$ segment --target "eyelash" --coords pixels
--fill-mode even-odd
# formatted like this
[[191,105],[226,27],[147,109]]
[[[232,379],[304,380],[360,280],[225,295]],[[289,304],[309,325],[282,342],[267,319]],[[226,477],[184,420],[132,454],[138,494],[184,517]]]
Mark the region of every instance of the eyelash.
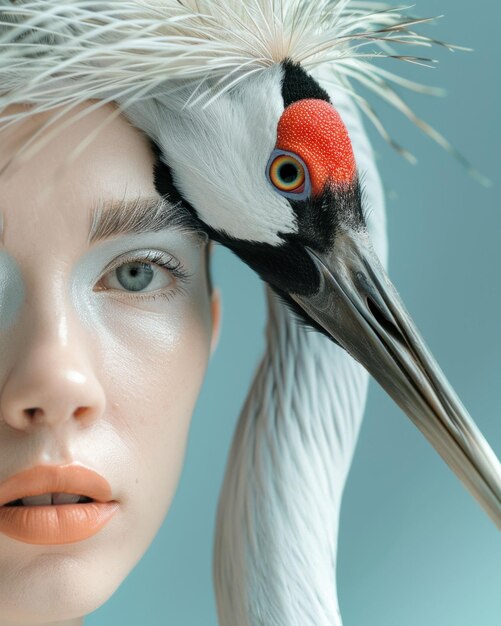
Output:
[[[159,297],[169,299],[183,291],[182,283],[187,283],[192,275],[186,271],[181,262],[164,252],[152,251],[145,254],[132,254],[120,260],[120,262],[110,268],[105,275],[116,270],[120,267],[129,263],[138,262],[154,264],[167,270],[175,277],[176,281],[175,285],[166,291],[154,292],[150,292],[150,295],[134,295],[133,292],[123,290],[117,290],[128,295],[125,296],[137,301],[154,300]],[[103,287],[102,291],[109,291],[116,289]]]

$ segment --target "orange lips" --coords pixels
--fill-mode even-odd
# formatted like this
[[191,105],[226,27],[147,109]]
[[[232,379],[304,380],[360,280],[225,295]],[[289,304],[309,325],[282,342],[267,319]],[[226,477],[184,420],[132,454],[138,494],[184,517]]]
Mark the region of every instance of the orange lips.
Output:
[[[107,523],[118,510],[120,503],[112,500],[111,488],[108,482],[99,474],[82,466],[73,465],[61,466],[45,466],[41,465],[27,470],[13,476],[0,485],[0,532],[14,539],[31,544],[61,544],[78,542],[93,536]],[[5,506],[7,502],[23,498],[48,493],[67,493],[83,495],[96,501],[87,503],[27,506]]]

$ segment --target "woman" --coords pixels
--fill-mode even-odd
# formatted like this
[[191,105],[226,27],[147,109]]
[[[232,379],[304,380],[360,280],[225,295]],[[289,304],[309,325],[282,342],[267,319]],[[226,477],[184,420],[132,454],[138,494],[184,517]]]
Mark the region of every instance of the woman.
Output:
[[[115,108],[108,104],[75,123],[14,172],[4,171],[0,183],[3,228],[2,371],[0,458],[0,489],[21,470],[83,466],[101,475],[110,485],[107,499],[116,504],[111,518],[102,522],[67,520],[63,525],[51,526],[50,496],[27,501],[25,507],[4,506],[2,511],[18,517],[0,518],[0,623],[47,623],[82,624],[81,616],[95,609],[111,595],[147,549],[167,513],[179,478],[191,415],[218,332],[220,299],[208,280],[207,237],[184,226],[155,190],[152,177],[154,158],[145,135],[118,116],[65,171],[64,179],[58,176],[69,151]],[[0,150],[2,167],[19,144],[45,121],[43,113],[4,131]],[[31,484],[23,480],[4,498],[14,502],[29,492]],[[92,506],[80,503],[66,506],[66,510]],[[77,494],[85,493],[89,483],[84,481]],[[56,484],[43,492],[63,491]],[[53,495],[53,505],[62,504],[63,500]],[[45,518],[37,506],[44,503]]]
[[[221,510],[216,556],[219,560],[216,575],[220,604],[221,624],[265,623],[270,624],[339,623],[340,618],[333,586],[333,573],[336,555],[335,542],[341,494],[356,440],[365,399],[367,374],[344,353],[319,335],[308,334],[299,329],[281,301],[270,294],[270,322],[269,349],[237,433],[235,446],[230,461],[230,470],[236,467],[239,473],[229,473]],[[164,153],[184,158],[185,167],[175,170],[173,178],[160,160],[155,166],[155,182],[157,190],[168,187],[170,200],[177,200],[171,189],[184,185],[184,197],[175,205],[176,211],[183,211],[182,228],[196,230],[200,223],[193,220],[214,204],[211,185],[201,186],[195,177],[189,185],[189,166],[206,165],[207,154],[195,149],[201,137],[196,123],[183,125],[167,115],[155,118],[156,114],[166,112],[140,105],[126,110],[129,118],[156,140],[160,139]],[[371,201],[373,212],[366,219],[380,256],[385,257],[384,223],[380,185],[368,143],[350,102],[334,89],[331,98],[349,131],[359,169],[365,176],[367,198]],[[50,89],[39,78],[48,75],[44,62],[53,60],[50,51],[40,64],[40,74],[36,76],[32,67],[33,57],[23,66],[34,74],[25,93],[39,103],[52,104],[60,95],[59,75],[51,76]],[[115,30],[103,45],[100,37],[104,33],[95,29],[95,39],[105,56],[101,58],[93,50],[95,65],[89,64],[82,73],[76,73],[77,83],[62,85],[68,95],[68,85],[90,95],[90,87],[106,65],[106,53],[113,49]],[[127,29],[132,41],[125,64],[117,53],[115,71],[124,70],[124,79],[134,62],[148,64],[148,56],[134,56],[137,44],[134,29],[126,21],[117,28],[117,42]],[[129,287],[138,276],[147,280],[155,271],[136,264],[142,260],[128,256],[125,269],[113,267],[113,290],[120,273]],[[54,26],[46,20],[58,50],[65,47],[65,38],[77,32],[84,21],[70,23],[63,19]],[[246,104],[249,118],[255,116],[255,137],[259,137],[259,123],[268,123],[259,107],[253,108],[253,90],[248,89],[247,98],[241,98],[241,103]],[[68,61],[78,69],[78,61],[87,54],[84,28],[79,54],[68,45]],[[179,78],[186,71],[185,57],[180,56],[181,61],[172,68],[168,60],[161,70]],[[235,236],[249,223],[236,218],[226,224],[226,235]],[[332,363],[338,364],[337,382],[342,381],[339,391],[332,393],[332,381],[321,375],[329,372]],[[269,228],[269,216],[254,224],[255,232],[266,232],[268,244],[273,241],[273,233]],[[236,164],[245,152],[245,142],[254,137],[249,132],[233,154]],[[212,145],[223,144],[228,135],[224,125],[219,125],[221,134],[212,138]],[[295,371],[292,390],[284,383],[291,382],[288,365],[303,360]],[[219,196],[221,213],[233,204],[223,191]],[[170,270],[182,281],[182,261],[176,260]],[[19,39],[14,45],[26,45],[29,54],[30,34],[25,41],[23,31],[18,31]],[[166,102],[166,111],[179,95],[179,90],[172,89]],[[183,155],[183,143],[179,139],[179,129],[185,129],[188,149]],[[358,16],[360,26],[370,24],[369,16],[355,12],[351,16]],[[116,508],[106,528],[116,528],[119,518]],[[275,95],[277,84],[270,80],[270,91],[261,91],[262,97]],[[234,178],[222,176],[216,180],[221,186],[233,184]],[[315,112],[321,111],[332,117],[331,108],[316,105]],[[34,406],[23,417],[41,416]],[[114,96],[125,104],[128,98],[124,91]],[[201,27],[206,36],[213,27],[209,22]],[[198,213],[195,217],[186,201],[194,202]],[[305,420],[303,400],[311,397]],[[230,160],[213,162],[231,169]],[[287,88],[288,99],[296,92],[297,86]],[[392,16],[385,14],[382,23],[392,24]],[[112,92],[111,83],[101,83],[104,98],[107,85]],[[221,71],[231,80],[231,73],[226,65]],[[312,355],[316,370],[305,362]],[[228,106],[228,121],[232,120],[233,108]],[[19,83],[18,98],[23,94],[23,84]],[[94,130],[101,132],[104,125],[98,123]],[[233,550],[220,550],[224,542]],[[9,84],[9,75],[6,71],[4,86]],[[177,144],[173,150],[172,141],[177,133]],[[204,167],[192,169],[204,175]],[[110,73],[114,82],[118,85],[117,75]],[[183,14],[171,18],[183,21]],[[328,75],[316,80],[328,82]],[[211,233],[222,236],[213,226]],[[302,87],[310,79],[302,77]],[[157,7],[160,16],[162,4],[158,2]],[[193,49],[195,56],[201,52],[199,48]],[[321,462],[315,453],[322,451]],[[329,99],[322,94],[316,100]],[[100,133],[92,131],[92,139]],[[94,319],[89,327],[97,327]],[[315,414],[320,407],[324,414]],[[109,234],[110,230],[103,227],[102,231]],[[105,320],[116,319],[111,314]],[[55,4],[51,7],[57,13],[58,9]],[[296,415],[287,411],[295,408]],[[30,91],[38,80],[38,87]],[[116,348],[112,342],[110,353]],[[327,388],[331,393],[324,398]],[[260,455],[253,455],[254,448]]]

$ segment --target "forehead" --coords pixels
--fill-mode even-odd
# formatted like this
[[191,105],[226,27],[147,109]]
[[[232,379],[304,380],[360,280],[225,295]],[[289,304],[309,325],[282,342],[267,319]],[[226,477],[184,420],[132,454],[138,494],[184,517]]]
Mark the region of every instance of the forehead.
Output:
[[[90,102],[63,115],[41,133],[39,148],[35,154],[26,154],[10,164],[0,175],[0,210],[3,216],[3,226],[6,237],[13,236],[23,227],[25,236],[41,237],[39,228],[48,223],[61,230],[61,236],[88,231],[91,217],[90,209],[105,199],[128,199],[140,196],[151,197],[156,195],[153,179],[154,156],[146,137],[121,115],[110,118],[116,111],[114,106],[107,104],[90,111]],[[4,124],[0,128],[0,168],[4,168],[17,151],[26,144],[59,109],[35,115],[18,124],[8,127]],[[72,152],[80,146],[82,152],[71,159]],[[99,130],[88,144],[84,146],[95,129]]]
[[[114,189],[118,187],[141,185],[148,181],[152,187],[151,172],[153,157],[147,138],[110,104],[101,104],[95,109],[96,103],[89,101],[67,112],[61,107],[33,115],[13,125],[0,121],[0,168],[4,168],[19,148],[26,147],[26,142],[33,144],[0,176],[0,182],[5,183],[18,174],[37,173],[35,180],[50,177],[51,186],[61,191],[75,187],[75,182],[79,191],[88,190],[87,185],[91,176],[93,182]],[[15,105],[4,110],[1,115],[9,115],[10,110],[31,108],[27,105]],[[127,172],[128,176],[124,181],[123,172]],[[73,153],[77,148],[81,154]]]

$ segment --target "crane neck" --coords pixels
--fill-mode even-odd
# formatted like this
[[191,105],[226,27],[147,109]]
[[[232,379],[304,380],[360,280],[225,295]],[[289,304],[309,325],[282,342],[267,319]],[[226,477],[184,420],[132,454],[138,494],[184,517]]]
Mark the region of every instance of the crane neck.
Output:
[[243,408],[233,440],[219,503],[214,558],[214,577],[221,626],[336,626],[341,624],[338,606],[335,577],[339,515],[342,494],[356,443],[366,399],[368,376],[363,368],[338,346],[322,335],[301,324],[283,301],[267,287],[268,321],[266,331],[266,349]]

